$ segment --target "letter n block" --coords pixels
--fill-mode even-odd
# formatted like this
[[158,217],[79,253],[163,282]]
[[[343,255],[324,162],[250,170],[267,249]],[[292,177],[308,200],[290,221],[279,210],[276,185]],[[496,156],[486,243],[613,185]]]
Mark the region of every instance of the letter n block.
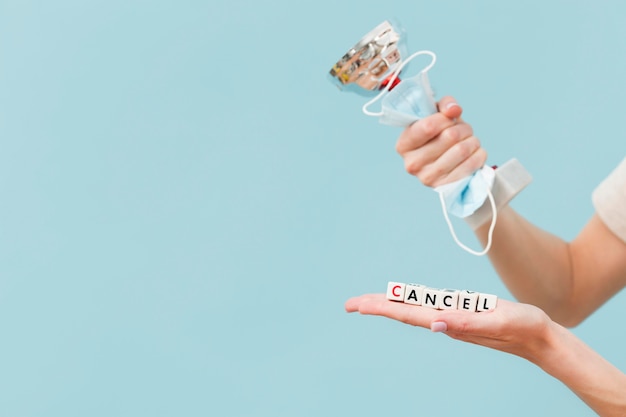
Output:
[[386,297],[389,300],[402,302],[404,300],[405,290],[406,284],[397,282],[388,282]]
[[439,304],[442,297],[442,291],[437,289],[426,287],[428,288],[424,288],[423,293],[422,306],[429,307],[429,308],[438,309],[440,308]]

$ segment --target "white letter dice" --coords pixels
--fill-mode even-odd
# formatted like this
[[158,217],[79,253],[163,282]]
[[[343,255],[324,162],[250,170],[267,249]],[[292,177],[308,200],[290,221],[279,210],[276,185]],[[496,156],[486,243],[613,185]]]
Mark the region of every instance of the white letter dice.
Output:
[[404,301],[404,297],[406,284],[402,283],[394,282],[389,282],[387,288],[387,299],[395,301]]
[[480,293],[466,290],[440,289],[431,288],[420,284],[408,284],[397,282],[388,282],[386,297],[388,300],[397,301],[409,304],[419,305],[435,309],[455,309],[467,311],[478,312],[486,311],[495,309],[497,305],[497,295]]

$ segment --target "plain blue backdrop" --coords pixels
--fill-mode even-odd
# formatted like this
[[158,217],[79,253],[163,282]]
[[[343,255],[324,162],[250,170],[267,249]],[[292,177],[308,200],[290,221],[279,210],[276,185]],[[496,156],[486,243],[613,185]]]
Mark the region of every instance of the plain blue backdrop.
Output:
[[[264,1],[56,1],[0,0],[0,417],[89,416],[255,416],[508,415],[593,415],[576,396],[527,361],[384,319],[345,314],[342,303],[352,295],[384,291],[387,280],[414,281],[437,287],[468,288],[512,299],[486,258],[475,258],[456,247],[448,232],[435,194],[406,173],[393,145],[401,130],[381,125],[359,112],[364,97],[339,91],[327,80],[328,69],[360,37],[384,19],[396,18],[405,26],[410,50],[430,49],[439,56],[430,76],[437,95],[454,94],[489,154],[490,165],[518,157],[535,179],[512,205],[533,222],[566,239],[574,237],[593,212],[589,196],[594,187],[624,156],[623,98],[626,87],[626,4],[617,0],[503,2],[494,0],[316,2]],[[621,326],[626,310],[626,300],[621,293],[573,331],[622,370],[626,370],[626,338]],[[478,244],[466,227],[459,224],[460,237],[471,245]]]

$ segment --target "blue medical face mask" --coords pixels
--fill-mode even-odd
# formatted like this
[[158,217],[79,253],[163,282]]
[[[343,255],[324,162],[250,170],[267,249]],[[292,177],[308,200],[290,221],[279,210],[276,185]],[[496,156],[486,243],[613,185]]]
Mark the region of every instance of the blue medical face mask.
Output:
[[[491,191],[495,178],[495,170],[489,166],[484,166],[472,174],[457,181],[434,188],[439,195],[443,213],[451,233],[456,243],[463,249],[472,254],[479,256],[485,255],[490,249],[492,242],[492,235],[495,227],[497,216],[497,210],[494,197]],[[492,221],[488,233],[488,241],[483,251],[476,251],[468,247],[461,242],[456,235],[452,223],[449,218],[448,213],[460,218],[465,218],[471,215],[482,206],[488,198],[492,211]]]
[[[460,247],[472,254],[479,256],[486,254],[491,246],[493,230],[495,226],[497,215],[495,203],[491,191],[496,173],[492,168],[485,166],[470,175],[457,181],[434,188],[439,195],[444,216],[455,241]],[[434,64],[436,59],[434,53],[427,51],[421,51],[412,55],[397,68],[386,87],[383,91],[363,106],[363,112],[369,116],[378,117],[380,122],[384,124],[399,127],[407,127],[421,119],[437,112],[436,102],[428,79],[427,72]],[[474,251],[459,241],[449,218],[448,213],[460,218],[468,217],[484,204],[488,198],[491,204],[493,215],[488,235],[488,242],[483,251]],[[403,80],[393,87],[393,82],[404,66],[410,61],[420,55],[430,55],[432,59],[431,63],[416,75]],[[381,111],[373,112],[368,109],[372,104],[381,99]]]
[[383,97],[382,102],[382,114],[379,119],[381,123],[392,126],[403,127],[410,125],[414,122],[437,112],[437,109],[433,93],[430,86],[426,72],[421,72],[415,76],[405,79]]
[[[405,60],[395,71],[386,87],[375,97],[363,106],[363,112],[369,116],[379,117],[380,122],[387,125],[399,127],[405,127],[421,119],[437,112],[437,105],[428,78],[427,72],[434,64],[436,59],[435,54],[429,51],[418,51]],[[429,55],[432,59],[430,64],[416,75],[400,82],[392,89],[393,83],[402,69],[412,60],[421,55]],[[369,110],[370,106],[381,99],[381,111],[373,112]]]
[[485,166],[483,168],[466,177],[452,183],[447,184],[434,188],[444,199],[447,212],[457,217],[462,218],[470,216],[479,208],[480,208],[488,197],[489,192],[492,188],[495,177],[495,170],[489,167]]

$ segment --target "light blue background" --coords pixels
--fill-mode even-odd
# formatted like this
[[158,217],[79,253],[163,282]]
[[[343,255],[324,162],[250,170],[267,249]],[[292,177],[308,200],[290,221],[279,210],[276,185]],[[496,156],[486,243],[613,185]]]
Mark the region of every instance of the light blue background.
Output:
[[[352,295],[384,291],[387,280],[418,281],[427,285],[472,289],[511,298],[485,258],[471,257],[456,246],[449,235],[435,194],[406,173],[393,145],[400,130],[381,125],[359,112],[364,98],[336,90],[325,77],[332,64],[368,30],[386,18],[398,18],[407,29],[410,50],[431,49],[439,56],[430,78],[438,95],[455,94],[490,155],[491,165],[516,157],[533,173],[534,183],[512,204],[530,220],[569,240],[592,214],[590,192],[624,155],[626,5],[619,1],[358,1],[71,1],[0,0],[0,416],[223,416],[538,415],[593,415],[573,393],[524,360],[382,319],[345,314],[342,303]],[[622,327],[626,301],[621,293],[574,331],[620,369],[626,370],[625,339]],[[475,245],[473,236],[459,224],[461,239]]]

